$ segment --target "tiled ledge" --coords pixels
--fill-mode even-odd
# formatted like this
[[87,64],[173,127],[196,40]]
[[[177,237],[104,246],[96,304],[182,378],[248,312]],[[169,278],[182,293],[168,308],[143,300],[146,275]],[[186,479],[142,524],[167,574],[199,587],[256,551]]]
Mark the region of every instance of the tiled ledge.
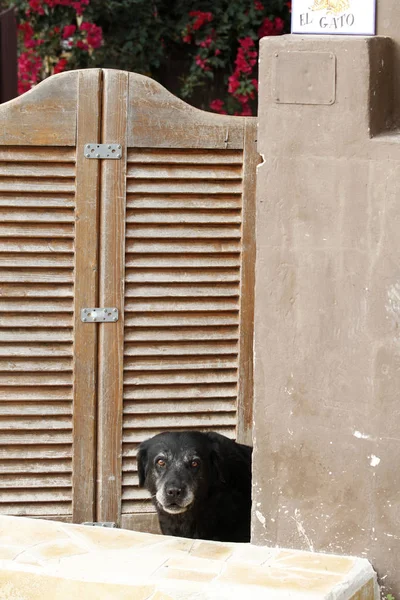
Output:
[[320,599],[333,600],[377,600],[378,595],[374,572],[368,562],[364,559],[252,546],[248,544],[233,544],[198,541],[121,530],[82,526],[14,517],[0,517],[0,599],[5,600],[242,600]]

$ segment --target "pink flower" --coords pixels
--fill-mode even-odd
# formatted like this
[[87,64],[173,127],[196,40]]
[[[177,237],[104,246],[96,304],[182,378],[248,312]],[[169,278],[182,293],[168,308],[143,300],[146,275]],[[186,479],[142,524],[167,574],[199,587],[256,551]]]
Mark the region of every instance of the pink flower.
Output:
[[193,30],[197,30],[199,29],[205,24],[212,21],[213,19],[213,14],[210,12],[195,11],[191,11],[189,14],[190,17],[196,17],[196,19],[192,25]]
[[211,36],[209,36],[204,40],[199,43],[200,47],[206,48],[210,47],[210,46],[212,42],[213,41]]
[[262,11],[264,8],[263,4],[259,1],[261,0],[255,0],[254,2],[254,6],[257,11]]
[[63,39],[67,39],[70,38],[74,34],[76,30],[76,26],[74,25],[66,25],[63,30],[62,37]]
[[82,41],[83,40],[78,40],[76,43],[76,47],[79,49],[86,51],[87,51],[89,47],[87,43]]
[[224,102],[220,99],[214,99],[210,104],[210,109],[220,114],[227,114],[227,112],[224,108]]
[[205,71],[210,70],[210,67],[208,66],[208,62],[206,59],[202,59],[198,54],[195,58],[195,61],[196,63],[201,69]]
[[29,0],[29,5],[33,12],[35,12],[39,14],[40,15],[44,15],[44,9],[43,9],[41,0]]
[[56,64],[54,67],[54,74],[60,73],[64,71],[67,65],[67,61],[68,62],[66,58],[61,58]]
[[102,28],[92,23],[87,22],[83,22],[80,27],[80,30],[87,32],[87,43],[91,48],[95,49],[100,47],[102,43],[103,39],[102,34]]

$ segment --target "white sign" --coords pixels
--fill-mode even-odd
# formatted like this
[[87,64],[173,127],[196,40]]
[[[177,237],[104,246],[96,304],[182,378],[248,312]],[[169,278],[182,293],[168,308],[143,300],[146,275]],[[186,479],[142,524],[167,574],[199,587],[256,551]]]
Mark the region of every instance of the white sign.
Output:
[[341,34],[374,35],[375,31],[376,9],[376,0],[292,0],[292,33],[321,34]]

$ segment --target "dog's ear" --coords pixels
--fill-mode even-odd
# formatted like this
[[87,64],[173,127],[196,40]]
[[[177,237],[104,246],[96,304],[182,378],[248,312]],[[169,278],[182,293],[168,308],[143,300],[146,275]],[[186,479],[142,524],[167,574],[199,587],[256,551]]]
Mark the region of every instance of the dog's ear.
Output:
[[148,451],[145,442],[144,442],[139,445],[137,456],[137,466],[139,481],[139,487],[144,487],[145,482],[147,474],[148,466]]
[[226,467],[224,457],[224,453],[221,447],[221,440],[219,434],[212,432],[207,432],[206,434],[209,439],[211,443],[210,461],[216,476],[216,480],[222,483],[226,483]]

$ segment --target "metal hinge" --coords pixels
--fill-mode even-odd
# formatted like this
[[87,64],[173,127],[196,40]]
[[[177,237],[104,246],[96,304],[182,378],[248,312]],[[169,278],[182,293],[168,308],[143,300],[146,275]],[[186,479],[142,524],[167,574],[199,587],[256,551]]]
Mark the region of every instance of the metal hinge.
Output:
[[101,144],[89,143],[84,146],[84,156],[89,159],[121,159],[122,155],[122,148],[121,144]]
[[81,311],[81,320],[88,323],[103,322],[114,322],[118,321],[119,316],[119,312],[117,308],[111,307],[113,308],[83,308]]
[[111,528],[117,528],[117,524],[114,522],[84,522],[83,525],[88,526],[102,527]]

